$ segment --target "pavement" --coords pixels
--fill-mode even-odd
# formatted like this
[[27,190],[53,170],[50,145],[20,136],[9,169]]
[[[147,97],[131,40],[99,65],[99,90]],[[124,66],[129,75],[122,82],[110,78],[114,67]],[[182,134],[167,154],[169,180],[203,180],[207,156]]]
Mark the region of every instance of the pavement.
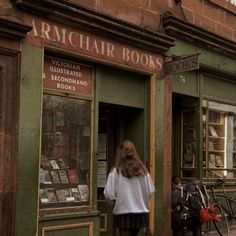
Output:
[[[230,230],[229,234],[222,234],[225,236],[236,236],[236,225],[232,225],[234,226],[230,226]],[[219,236],[219,234],[215,231],[209,231],[211,232],[203,233],[203,236]]]

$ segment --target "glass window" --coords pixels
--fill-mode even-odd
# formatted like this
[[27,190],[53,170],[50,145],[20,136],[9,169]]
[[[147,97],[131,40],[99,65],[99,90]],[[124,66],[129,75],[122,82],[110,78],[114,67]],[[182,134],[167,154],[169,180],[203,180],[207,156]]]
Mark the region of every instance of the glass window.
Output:
[[41,155],[40,178],[40,208],[81,205],[88,205],[89,203],[90,195],[89,190],[91,146],[91,102],[89,101],[54,95],[48,94],[44,94],[43,97],[42,132]]
[[236,0],[229,0],[227,1],[234,5],[236,5]]
[[236,170],[235,160],[236,156],[236,136],[236,124],[235,119],[236,107],[229,105],[211,101],[203,100],[203,129],[202,133],[203,141],[203,168],[207,171],[203,171],[205,172],[204,178],[217,178],[222,177],[230,179],[236,178],[235,172]]

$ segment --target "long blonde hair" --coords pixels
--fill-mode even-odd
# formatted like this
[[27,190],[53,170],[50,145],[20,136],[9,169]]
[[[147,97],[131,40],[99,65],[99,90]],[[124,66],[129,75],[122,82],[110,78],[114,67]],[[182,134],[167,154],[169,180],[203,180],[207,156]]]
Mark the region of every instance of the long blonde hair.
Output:
[[[141,160],[139,157],[134,144],[129,140],[124,140],[121,144],[119,149],[117,150],[116,157],[116,165],[115,163],[116,170],[124,176],[128,178],[130,178],[134,176],[146,175],[147,173],[147,169],[145,165]],[[128,148],[132,155],[128,155],[127,152]]]

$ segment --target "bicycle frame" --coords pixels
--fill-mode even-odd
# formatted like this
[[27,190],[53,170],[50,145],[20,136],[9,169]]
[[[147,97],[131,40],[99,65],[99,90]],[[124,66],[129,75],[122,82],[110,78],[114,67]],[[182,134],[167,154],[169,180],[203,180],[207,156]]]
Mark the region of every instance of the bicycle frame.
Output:
[[217,197],[222,199],[223,198],[225,203],[227,204],[225,205],[222,203],[221,202],[222,207],[228,215],[228,217],[231,219],[235,219],[236,221],[236,209],[233,208],[232,204],[233,202],[236,206],[236,201],[228,194],[227,194],[225,190],[224,183],[222,183],[221,188],[222,186],[223,194],[215,194],[216,199]]

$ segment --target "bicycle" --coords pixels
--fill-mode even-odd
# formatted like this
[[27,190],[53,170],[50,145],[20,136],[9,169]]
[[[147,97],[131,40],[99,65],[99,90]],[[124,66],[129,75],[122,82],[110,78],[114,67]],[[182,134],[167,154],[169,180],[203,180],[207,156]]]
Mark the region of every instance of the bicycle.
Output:
[[[207,198],[208,202],[208,204],[212,205],[215,209],[217,215],[219,219],[219,221],[213,221],[214,226],[216,230],[219,234],[220,236],[227,235],[229,234],[230,230],[228,219],[229,216],[233,216],[234,220],[236,217],[235,212],[231,204],[231,201],[234,201],[225,191],[223,184],[226,182],[222,179],[218,179],[216,183],[210,184],[203,185],[205,186],[205,194]],[[219,187],[220,185],[223,189],[223,194],[217,194],[215,193],[215,189]],[[226,199],[227,203],[227,208],[219,199],[219,197],[222,197]],[[211,194],[211,199],[209,196],[206,190],[210,190]],[[208,227],[211,228],[211,222],[210,221]],[[234,216],[232,215],[233,213],[234,211]],[[236,202],[235,201],[235,206],[236,206]]]

